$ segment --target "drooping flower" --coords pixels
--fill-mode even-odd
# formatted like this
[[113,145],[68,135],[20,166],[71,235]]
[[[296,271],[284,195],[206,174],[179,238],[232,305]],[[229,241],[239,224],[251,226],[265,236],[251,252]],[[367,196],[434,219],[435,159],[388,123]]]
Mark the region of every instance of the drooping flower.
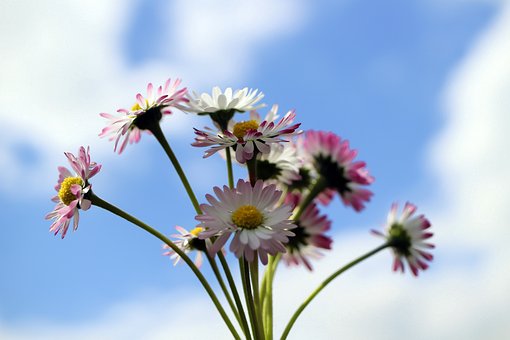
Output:
[[154,122],[158,123],[164,114],[172,114],[172,108],[183,109],[183,104],[189,100],[186,98],[187,88],[180,88],[181,80],[177,79],[172,83],[169,78],[164,85],[155,89],[151,82],[147,86],[147,93],[145,97],[139,93],[136,96],[136,101],[131,109],[122,108],[116,111],[121,114],[116,116],[106,113],[102,113],[99,115],[111,121],[110,124],[103,129],[99,136],[104,137],[109,136],[110,141],[115,140],[114,152],[118,150],[118,154],[122,153],[128,143],[130,144],[139,142],[142,130],[150,130],[151,126]]
[[218,132],[211,129],[204,131],[195,129],[196,138],[192,145],[198,147],[211,147],[204,153],[204,158],[208,157],[221,150],[230,147],[234,148],[236,156],[236,160],[240,163],[244,163],[252,158],[257,153],[268,154],[273,143],[288,142],[283,137],[290,137],[301,132],[297,130],[301,123],[293,124],[295,114],[293,110],[288,112],[279,122],[275,124],[276,114],[278,106],[274,105],[266,117],[264,121],[260,122],[260,117],[255,111],[250,114],[250,120],[237,123],[233,125],[231,130],[226,130]]
[[[317,259],[322,257],[321,249],[331,249],[332,239],[324,234],[331,228],[331,222],[326,215],[321,215],[319,210],[316,204],[313,203],[308,206],[295,224],[298,226],[292,230],[295,235],[289,237],[289,242],[286,244],[287,252],[282,255],[282,258],[287,265],[295,265],[304,264],[308,270],[313,270],[309,258]],[[297,206],[301,199],[301,195],[291,194],[286,197],[286,202]]]
[[58,167],[59,175],[58,181],[55,187],[57,195],[52,198],[53,202],[57,203],[54,209],[45,216],[47,220],[54,220],[49,230],[55,234],[61,233],[61,237],[64,238],[66,234],[72,219],[74,219],[73,226],[74,231],[78,228],[79,218],[79,210],[88,210],[91,205],[91,201],[87,199],[85,195],[91,190],[91,185],[88,180],[100,171],[101,166],[90,160],[89,148],[80,147],[78,157],[75,156],[71,153],[67,152],[65,154],[74,172],[73,173],[65,167]]
[[425,270],[430,266],[426,263],[433,260],[433,255],[427,250],[434,248],[434,245],[426,241],[434,235],[428,229],[431,225],[424,215],[413,216],[417,209],[416,206],[408,202],[403,209],[402,214],[399,219],[397,215],[398,205],[395,203],[393,204],[387,218],[386,227],[386,234],[372,229],[372,233],[385,238],[391,246],[394,255],[393,270],[404,272],[404,262],[407,262],[409,268],[414,276],[418,276],[419,270]]
[[363,187],[370,184],[375,181],[366,168],[366,163],[361,161],[353,161],[357,154],[356,150],[350,148],[348,140],[343,140],[338,136],[331,132],[318,131],[308,130],[305,135],[304,146],[306,159],[313,167],[320,178],[324,181],[325,189],[318,198],[321,203],[328,204],[331,200],[336,192],[339,194],[344,204],[348,206],[352,206],[356,211],[361,211],[364,207],[364,203],[370,200],[373,193]]
[[[186,254],[196,250],[196,254],[194,262],[197,267],[200,267],[203,261],[202,252],[206,250],[205,241],[198,238],[198,236],[204,229],[201,227],[194,228],[193,230],[189,231],[179,226],[176,226],[176,230],[180,233],[171,235],[171,237],[176,239],[174,242],[175,245]],[[177,265],[182,258],[176,253],[166,244],[164,244],[163,249],[169,250],[162,255],[169,256],[174,261],[174,265]]]
[[230,244],[230,249],[238,258],[242,257],[248,261],[253,262],[257,253],[263,264],[267,264],[268,254],[275,255],[286,251],[284,244],[288,242],[288,238],[295,234],[290,230],[296,227],[289,218],[293,209],[290,205],[275,206],[283,192],[277,190],[275,185],[264,186],[263,181],[257,181],[253,187],[243,180],[239,180],[236,187],[232,190],[224,185],[223,189],[215,186],[214,191],[217,197],[207,194],[206,198],[209,204],[201,204],[203,214],[196,217],[204,231],[199,234],[199,238],[204,239],[218,237],[209,249],[212,254],[217,253],[225,244],[233,233],[233,238]]

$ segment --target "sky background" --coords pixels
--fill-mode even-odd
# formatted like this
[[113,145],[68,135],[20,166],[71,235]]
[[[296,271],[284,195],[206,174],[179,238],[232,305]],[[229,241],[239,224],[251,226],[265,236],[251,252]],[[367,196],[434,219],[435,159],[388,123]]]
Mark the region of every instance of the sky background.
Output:
[[[194,212],[176,175],[158,144],[148,134],[121,155],[113,154],[113,144],[97,137],[105,122],[98,114],[130,106],[149,81],[158,84],[179,76],[190,89],[209,92],[212,86],[257,88],[266,93],[265,104],[279,103],[282,113],[295,108],[304,129],[330,130],[348,139],[375,178],[373,199],[361,214],[343,207],[337,199],[326,211],[333,221],[334,250],[315,264],[315,271],[282,268],[276,277],[276,335],[280,333],[294,309],[324,277],[351,259],[379,245],[368,231],[382,226],[391,202],[411,200],[432,220],[436,246],[433,266],[417,279],[392,273],[390,252],[381,253],[333,282],[303,313],[289,338],[298,339],[334,339],[510,339],[510,274],[506,265],[510,259],[508,222],[510,195],[510,136],[510,1],[470,0],[306,1],[302,0],[222,1],[56,1],[3,0],[0,5],[0,116],[3,128],[0,137],[0,210],[4,217],[0,229],[0,339],[167,339],[228,338],[228,331],[192,274],[185,266],[174,267],[162,253],[160,241],[96,207],[82,213],[79,229],[62,240],[48,232],[50,223],[42,218],[51,208],[58,165],[67,165],[63,151],[76,152],[80,145],[90,145],[92,158],[104,167],[93,180],[95,193],[167,234],[174,234],[174,226],[194,227]],[[202,149],[191,148],[192,128],[210,125],[207,119],[177,112],[163,121],[163,128],[200,198],[227,179],[220,156],[202,160]]]

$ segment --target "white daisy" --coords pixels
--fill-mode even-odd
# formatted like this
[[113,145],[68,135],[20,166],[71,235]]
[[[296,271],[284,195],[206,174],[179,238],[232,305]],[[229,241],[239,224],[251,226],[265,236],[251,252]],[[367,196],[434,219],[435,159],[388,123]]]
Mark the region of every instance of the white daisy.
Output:
[[212,90],[212,95],[206,93],[198,94],[194,92],[189,97],[189,102],[184,110],[185,111],[192,112],[203,115],[213,113],[219,111],[233,111],[242,112],[254,110],[266,106],[263,104],[257,104],[264,96],[264,94],[256,89],[249,89],[246,87],[240,90],[233,91],[232,88],[226,88],[224,92],[218,87],[214,87]]

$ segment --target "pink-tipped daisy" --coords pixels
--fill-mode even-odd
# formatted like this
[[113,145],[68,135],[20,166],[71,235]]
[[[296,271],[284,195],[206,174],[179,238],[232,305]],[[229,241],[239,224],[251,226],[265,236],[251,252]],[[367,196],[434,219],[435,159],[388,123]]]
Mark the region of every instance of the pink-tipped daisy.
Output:
[[221,250],[232,234],[234,235],[229,248],[238,258],[242,257],[250,262],[254,261],[257,253],[263,264],[267,264],[268,254],[275,255],[286,251],[284,244],[288,242],[288,237],[295,234],[289,230],[296,227],[289,218],[293,209],[290,205],[275,206],[283,192],[277,190],[275,185],[264,186],[263,181],[257,181],[254,187],[243,180],[239,180],[236,187],[232,190],[224,185],[223,189],[215,186],[214,191],[217,197],[207,194],[206,198],[209,204],[201,204],[203,214],[196,217],[204,231],[199,234],[199,238],[204,239],[217,237],[209,249],[210,253],[214,254]]
[[172,114],[172,108],[184,109],[182,104],[188,101],[186,97],[187,92],[186,88],[180,88],[181,80],[177,79],[172,83],[169,78],[164,85],[155,89],[151,82],[147,86],[147,93],[145,97],[139,93],[136,96],[136,102],[131,109],[120,109],[116,111],[121,115],[116,116],[106,113],[99,114],[106,119],[110,120],[110,124],[103,129],[99,136],[104,137],[109,136],[110,141],[115,141],[114,151],[118,151],[119,154],[123,152],[127,144],[137,143],[140,139],[142,130],[150,130],[152,125],[159,122],[164,114]]
[[[198,235],[203,231],[203,227],[197,227],[190,231],[187,230],[179,226],[176,226],[176,230],[180,233],[171,235],[171,237],[176,239],[174,242],[175,245],[186,254],[190,253],[192,251],[196,251],[196,256],[194,262],[197,267],[201,266],[203,261],[202,252],[206,250],[205,241],[198,238]],[[177,265],[182,258],[176,253],[166,244],[164,244],[163,249],[169,250],[162,255],[169,256],[174,261],[174,265]]]
[[[308,270],[313,270],[309,258],[319,259],[323,256],[321,249],[331,249],[332,239],[324,234],[331,228],[331,222],[326,215],[320,215],[320,212],[316,204],[312,203],[305,210],[296,223],[297,227],[291,231],[296,235],[289,237],[289,241],[286,245],[287,251],[282,257],[287,265],[295,265],[304,264]],[[291,194],[286,197],[286,202],[290,202],[295,206],[299,205],[300,195]]]
[[328,204],[333,197],[335,192],[339,194],[344,204],[348,206],[352,206],[356,211],[361,211],[364,207],[364,203],[370,200],[372,193],[363,186],[371,184],[374,180],[366,168],[366,163],[361,161],[353,161],[357,154],[356,150],[350,148],[348,140],[343,140],[338,136],[331,132],[317,131],[310,130],[305,133],[304,147],[307,160],[312,166],[322,180],[325,181],[325,189],[318,198],[321,203]]
[[294,124],[295,114],[293,110],[288,112],[278,123],[274,123],[278,106],[274,105],[266,117],[265,121],[260,122],[260,117],[256,112],[252,112],[250,120],[237,123],[233,125],[231,130],[225,130],[221,132],[215,132],[209,128],[205,131],[195,129],[196,136],[193,146],[202,147],[210,147],[205,153],[204,158],[208,157],[221,150],[231,147],[235,150],[236,160],[240,163],[244,163],[253,158],[254,155],[258,153],[266,154],[270,152],[271,144],[275,143],[288,142],[283,137],[288,138],[299,133],[298,129],[300,123]]
[[392,206],[387,218],[385,234],[375,230],[371,230],[375,234],[385,238],[392,248],[394,256],[393,270],[404,272],[404,262],[407,262],[409,268],[414,276],[418,276],[419,270],[425,270],[429,267],[427,263],[433,260],[433,255],[426,250],[436,247],[434,245],[426,241],[434,235],[428,230],[431,225],[424,215],[413,216],[416,211],[416,206],[410,203],[405,203],[402,214],[399,219],[397,215],[398,206],[395,202]]
[[47,214],[45,218],[54,220],[49,230],[56,235],[60,232],[63,239],[73,218],[74,218],[73,227],[74,231],[78,228],[79,218],[79,210],[88,210],[91,205],[91,201],[86,198],[86,194],[91,190],[91,185],[88,180],[100,171],[102,166],[90,161],[89,148],[80,147],[77,158],[72,153],[66,152],[65,154],[74,172],[74,174],[65,167],[58,167],[59,175],[58,182],[55,188],[58,194],[52,198],[53,202],[57,203],[53,211]]

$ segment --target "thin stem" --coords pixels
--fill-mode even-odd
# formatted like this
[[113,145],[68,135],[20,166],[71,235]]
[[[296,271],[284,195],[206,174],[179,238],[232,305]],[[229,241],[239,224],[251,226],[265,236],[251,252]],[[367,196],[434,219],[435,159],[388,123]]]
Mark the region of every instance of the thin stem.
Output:
[[209,255],[206,250],[206,255],[213,271],[224,294],[232,310],[232,311],[236,318],[240,326],[243,327],[238,310],[237,310],[224,282],[220,272],[216,263],[215,259]]
[[274,257],[270,257],[269,268],[269,274],[267,280],[266,297],[264,303],[264,311],[267,340],[272,340],[273,336],[273,287],[274,277],[279,262],[281,258],[281,253],[279,253]]
[[262,303],[263,311],[266,301],[267,287],[267,283],[270,269],[271,265],[272,257],[270,254],[269,259],[269,261],[264,272],[260,289],[260,298]]
[[235,301],[241,320],[242,324],[241,325],[247,339],[251,339],[250,329],[247,321],[246,316],[239,294],[231,272],[227,262],[225,258],[220,251],[218,254],[219,259],[224,271]]
[[165,151],[180,178],[191,201],[197,214],[202,214],[198,201],[180,164],[172,150],[163,133],[159,124],[154,124],[150,130],[154,135],[158,141]]
[[260,340],[262,335],[260,334],[260,330],[258,326],[257,318],[254,304],[253,300],[251,284],[250,279],[249,267],[246,260],[240,258],[240,269],[246,302],[251,324],[253,335],[255,340]]
[[176,253],[177,253],[190,268],[197,277],[204,288],[210,297],[224,321],[231,332],[235,339],[241,339],[235,328],[228,317],[211,287],[203,275],[190,258],[169,239],[164,235],[155,229],[144,223],[132,216],[98,197],[94,193],[90,192],[88,197],[91,201],[93,205],[100,207],[132,223],[151,234],[166,244]]
[[316,296],[332,281],[341,274],[359,263],[391,245],[388,243],[386,243],[361,256],[342,267],[336,271],[323,281],[310,295],[300,306],[293,315],[289,321],[280,339],[285,340],[287,337],[292,327],[301,313]]
[[250,184],[253,186],[254,186],[257,180],[257,158],[256,151],[253,156],[251,160],[246,161],[247,166],[249,175]]
[[231,189],[234,188],[234,184],[233,171],[231,153],[231,149],[232,148],[228,147],[226,149],[226,158],[227,166],[228,178],[228,182],[229,186]]
[[259,333],[264,336],[264,328],[262,314],[262,307],[261,302],[259,296],[259,279],[258,258],[256,254],[254,261],[250,263],[251,279],[252,284],[253,298],[255,309],[257,320],[257,324],[259,328]]

